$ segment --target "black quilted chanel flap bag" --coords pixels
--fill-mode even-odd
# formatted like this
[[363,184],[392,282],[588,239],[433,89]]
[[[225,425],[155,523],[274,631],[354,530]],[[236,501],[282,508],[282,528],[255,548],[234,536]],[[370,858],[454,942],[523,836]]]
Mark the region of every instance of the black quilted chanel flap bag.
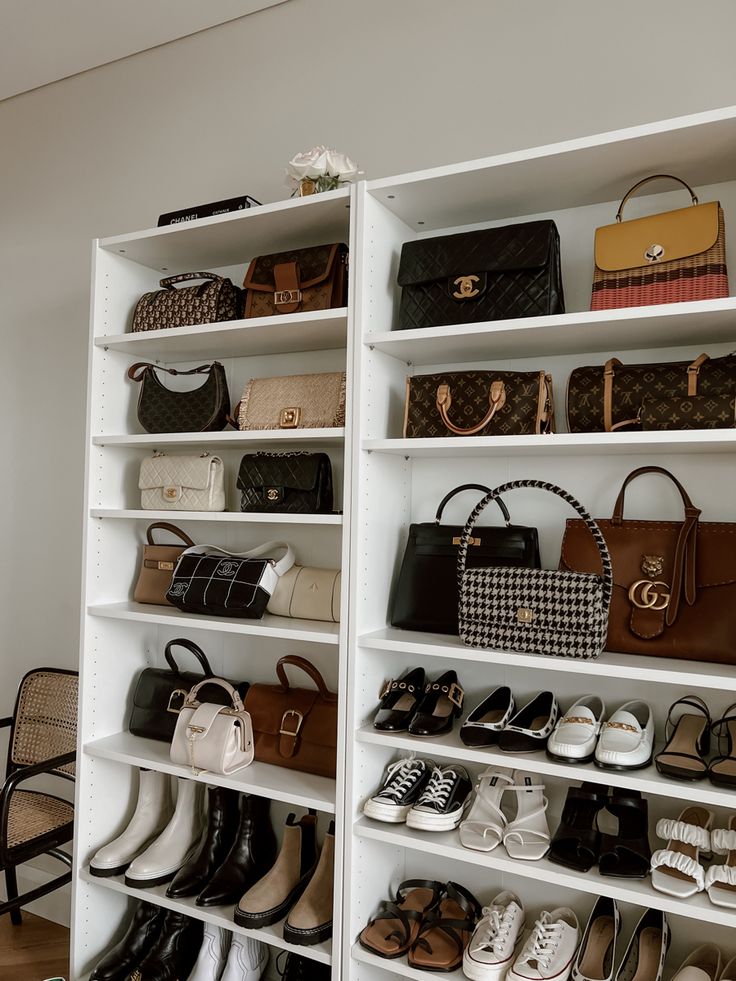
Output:
[[565,313],[560,261],[559,233],[553,220],[541,220],[407,242],[402,249],[397,283],[402,289],[398,328],[408,329],[481,322]]
[[241,512],[284,512],[302,514],[331,512],[333,507],[333,491],[331,463],[328,454],[303,451],[247,454],[242,459],[236,484],[241,493]]

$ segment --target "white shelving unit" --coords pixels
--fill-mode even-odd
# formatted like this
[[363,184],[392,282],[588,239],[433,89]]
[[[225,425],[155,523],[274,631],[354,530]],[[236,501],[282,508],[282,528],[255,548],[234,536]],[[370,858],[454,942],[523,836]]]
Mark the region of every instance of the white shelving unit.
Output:
[[[257,763],[226,778],[171,764],[168,744],[133,736],[127,729],[133,686],[144,666],[163,666],[163,646],[174,637],[190,637],[203,647],[216,673],[246,681],[276,683],[275,662],[286,653],[300,653],[316,663],[330,688],[340,693],[340,740],[346,735],[347,625],[265,616],[260,621],[187,615],[171,606],[140,605],[131,599],[146,525],[159,519],[175,523],[197,540],[239,551],[271,539],[290,541],[301,564],[343,569],[343,610],[347,608],[352,398],[344,429],[146,435],[136,419],[137,386],[126,378],[127,367],[137,359],[184,367],[218,359],[224,363],[233,405],[250,377],[346,369],[350,392],[353,359],[352,308],[134,334],[128,332],[134,301],[166,275],[200,268],[218,272],[240,284],[251,257],[283,249],[351,239],[350,191],[342,191],[197,222],[94,242],[89,387],[84,597],[82,610],[81,711],[71,977],[84,979],[106,948],[120,934],[135,903],[143,899],[261,940],[273,950],[267,978],[276,979],[275,954],[292,949],[321,964],[339,964],[342,920],[344,747],[341,743],[336,780]],[[313,947],[294,948],[282,938],[283,923],[255,932],[234,925],[232,907],[205,909],[188,900],[168,900],[165,886],[145,890],[129,888],[121,878],[103,879],[89,875],[89,858],[125,826],[134,807],[139,767],[261,796],[271,801],[271,819],[279,839],[288,811],[318,810],[318,835],[322,839],[332,818],[336,821],[335,926],[332,940]],[[235,480],[244,451],[305,449],[327,451],[332,461],[336,514],[302,516],[241,513]],[[223,457],[228,511],[215,513],[141,510],[137,479],[140,462],[155,449],[172,453],[208,451]],[[200,383],[175,379],[183,389]],[[181,651],[180,666],[193,669]]]

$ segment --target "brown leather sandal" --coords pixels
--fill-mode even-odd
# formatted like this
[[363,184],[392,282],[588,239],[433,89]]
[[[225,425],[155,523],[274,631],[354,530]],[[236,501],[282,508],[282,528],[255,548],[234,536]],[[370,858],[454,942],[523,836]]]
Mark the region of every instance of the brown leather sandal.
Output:
[[471,938],[481,911],[480,903],[467,889],[456,883],[448,882],[437,907],[425,916],[408,956],[408,963],[413,968],[436,972],[452,972],[462,965],[464,952]]
[[436,906],[445,888],[442,883],[432,880],[410,879],[401,883],[397,890],[395,901],[383,901],[360,934],[358,939],[361,946],[381,957],[394,959],[407,954],[419,934],[424,917]]

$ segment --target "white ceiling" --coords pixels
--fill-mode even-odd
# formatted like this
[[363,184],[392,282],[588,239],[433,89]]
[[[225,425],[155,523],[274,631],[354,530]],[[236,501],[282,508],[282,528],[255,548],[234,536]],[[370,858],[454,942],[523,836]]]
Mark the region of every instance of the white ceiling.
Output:
[[282,0],[134,0],[0,0],[0,100],[200,31],[286,1]]

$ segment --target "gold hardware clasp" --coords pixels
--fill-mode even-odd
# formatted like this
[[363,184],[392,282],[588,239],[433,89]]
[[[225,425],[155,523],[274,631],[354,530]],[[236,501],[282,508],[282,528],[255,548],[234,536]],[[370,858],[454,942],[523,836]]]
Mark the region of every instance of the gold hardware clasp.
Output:
[[647,261],[651,263],[657,262],[662,260],[665,254],[665,250],[663,245],[654,243],[644,252],[644,256]]
[[462,300],[472,299],[478,295],[480,291],[476,288],[474,284],[480,281],[478,275],[466,275],[458,277],[454,281],[454,285],[458,287],[458,291],[453,292],[453,297]]
[[159,561],[157,564],[157,569],[160,571],[174,571],[175,563],[171,561]]
[[281,410],[279,421],[280,428],[297,428],[299,424],[301,413],[301,407],[288,407]]
[[[177,687],[170,695],[166,711],[173,714],[179,714],[183,706],[188,694],[188,692]],[[172,707],[173,700],[178,697],[181,697],[183,703],[178,707]]]
[[528,624],[532,622],[534,615],[533,610],[529,608],[522,607],[517,609],[517,621],[520,623]]
[[274,292],[274,305],[286,305],[300,302],[302,298],[302,294],[300,290],[283,290]]
[[637,608],[658,611],[665,610],[669,606],[670,596],[668,584],[662,581],[638,580],[631,585],[628,594],[629,600]]
[[279,500],[279,492],[277,488],[268,488],[266,495],[268,501],[272,501],[274,502]]
[[[481,538],[471,537],[468,542],[468,546],[481,546]],[[452,545],[460,545],[462,540],[462,536],[455,536],[452,540]]]

